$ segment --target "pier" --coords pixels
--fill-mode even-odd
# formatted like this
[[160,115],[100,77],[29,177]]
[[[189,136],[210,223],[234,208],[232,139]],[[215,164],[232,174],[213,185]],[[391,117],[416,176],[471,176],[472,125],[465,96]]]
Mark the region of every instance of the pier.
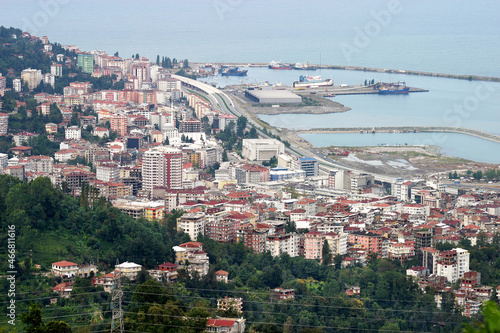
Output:
[[[341,87],[337,86],[319,87],[306,88],[300,89],[290,88],[291,91],[300,95],[306,96],[312,92],[320,96],[324,94],[331,94],[335,96],[340,95],[350,95],[373,94],[379,94],[379,91],[372,86],[374,85],[365,86],[361,85],[354,85],[356,86]],[[408,93],[424,92],[428,92],[429,90],[414,87],[410,87]]]
[[450,127],[430,127],[408,126],[403,126],[399,127],[363,127],[341,128],[319,128],[304,130],[298,130],[297,132],[302,134],[311,133],[378,133],[376,132],[385,133],[407,133],[430,132],[444,132],[464,134],[473,136],[494,142],[500,143],[500,135],[491,134],[483,131],[466,128]]

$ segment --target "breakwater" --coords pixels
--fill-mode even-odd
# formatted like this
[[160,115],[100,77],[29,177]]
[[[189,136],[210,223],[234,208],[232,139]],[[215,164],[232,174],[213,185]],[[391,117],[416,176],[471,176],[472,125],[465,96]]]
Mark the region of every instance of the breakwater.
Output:
[[297,132],[302,134],[309,133],[375,133],[379,132],[390,133],[407,133],[430,132],[449,132],[470,135],[494,142],[500,143],[500,135],[497,135],[474,129],[453,127],[442,127],[434,126],[430,127],[412,126],[403,126],[399,127],[362,127],[340,128],[317,128],[305,130],[298,130]]
[[[356,66],[330,65],[313,65],[319,68],[327,69],[344,70],[348,70],[369,72],[386,73],[396,74],[413,75],[434,77],[456,79],[474,81],[481,81],[500,82],[500,77],[494,77],[473,75],[461,74],[455,74],[437,73],[421,71],[412,70],[394,69],[387,69]],[[246,67],[244,66],[253,67],[267,67],[269,64],[261,63],[226,63],[223,65]]]

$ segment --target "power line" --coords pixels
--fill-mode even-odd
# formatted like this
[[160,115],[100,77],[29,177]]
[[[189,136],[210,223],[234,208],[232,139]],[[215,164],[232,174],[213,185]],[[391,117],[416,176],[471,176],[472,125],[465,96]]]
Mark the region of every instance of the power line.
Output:
[[[371,309],[363,307],[350,307],[352,306],[345,307],[330,305],[305,304],[295,303],[285,303],[266,301],[244,301],[244,303],[268,304],[273,305],[301,306],[302,307],[326,308],[329,309],[352,309],[368,311],[378,311],[401,312],[426,313],[435,313],[435,311],[424,311],[389,309]],[[180,295],[176,295],[175,297],[188,298],[192,298],[204,300],[210,299],[215,300],[219,298],[210,298],[199,296]],[[125,291],[125,293],[139,294],[148,295],[154,295],[158,296],[158,293],[149,293],[139,292]],[[127,303],[133,303],[132,301]]]

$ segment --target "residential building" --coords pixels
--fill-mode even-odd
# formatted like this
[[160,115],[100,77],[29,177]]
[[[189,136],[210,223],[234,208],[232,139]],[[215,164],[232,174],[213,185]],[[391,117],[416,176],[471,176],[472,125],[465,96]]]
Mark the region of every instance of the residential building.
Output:
[[245,332],[245,319],[241,318],[222,318],[218,317],[214,319],[208,319],[206,326],[206,332],[227,333],[241,333]]
[[78,67],[80,67],[84,73],[92,74],[94,69],[94,56],[91,54],[84,53],[80,53],[79,55],[78,53]]
[[136,264],[132,262],[124,262],[124,263],[116,265],[115,267],[115,271],[119,272],[123,275],[122,276],[126,277],[132,281],[135,281],[139,272],[141,271],[142,267],[142,265]]
[[460,248],[456,248],[449,251],[444,251],[440,252],[437,263],[437,268],[436,275],[445,277],[449,283],[453,283],[464,276],[465,273],[469,271],[469,259],[470,255],[468,251]]
[[202,131],[201,121],[194,119],[189,119],[180,122],[179,131],[181,133],[197,133]]
[[73,289],[73,284],[75,283],[71,281],[69,282],[64,282],[59,284],[53,288],[53,291],[58,293],[59,295],[59,297],[63,297],[66,298],[71,296],[71,293]]
[[323,246],[325,239],[325,234],[315,231],[310,231],[303,236],[305,236],[304,241],[304,254],[306,259],[317,259],[322,260],[322,254]]
[[106,182],[118,182],[120,178],[119,165],[116,163],[103,163],[96,166],[96,179]]
[[178,246],[174,246],[173,249],[176,253],[176,263],[179,265],[187,265],[187,269],[190,275],[196,274],[201,277],[207,275],[209,270],[209,259],[207,253],[202,250],[203,244],[198,242],[187,242],[189,243],[184,243]]
[[299,236],[294,233],[289,233],[287,234],[276,234],[270,235],[266,237],[266,251],[269,251],[273,257],[279,256],[283,253],[286,253],[292,257],[295,257],[299,255]]
[[221,219],[215,219],[207,223],[205,227],[205,235],[211,239],[219,242],[226,243],[232,243],[236,242],[236,235],[235,224],[234,220],[226,218]]
[[22,83],[21,79],[17,78],[13,80],[13,88],[15,92],[21,92],[22,90]]
[[295,296],[295,289],[290,289],[276,288],[272,290],[271,291],[271,297],[278,300],[294,300]]
[[4,113],[0,113],[0,135],[7,135],[8,131],[8,121],[9,115]]
[[342,232],[338,233],[332,232],[330,232],[325,234],[325,239],[328,243],[330,251],[333,257],[334,256],[339,255],[343,255],[347,253],[347,243],[349,239],[349,234]]
[[111,272],[107,274],[99,277],[95,276],[91,279],[91,285],[94,286],[99,285],[103,287],[105,292],[111,293],[112,289],[114,285],[114,272]]
[[65,139],[68,140],[80,140],[81,138],[81,128],[80,128],[77,126],[71,126],[65,129]]
[[177,230],[182,231],[190,236],[192,241],[196,240],[200,232],[203,236],[205,230],[205,226],[206,220],[205,215],[202,211],[198,213],[187,213],[183,215],[177,219]]
[[62,76],[62,64],[53,63],[51,66],[51,74],[55,76]]
[[41,71],[42,70],[38,70],[29,68],[22,71],[21,74],[22,81],[27,84],[29,89],[32,90],[36,88],[39,85],[43,78]]
[[128,132],[127,131],[127,116],[123,115],[112,115],[110,121],[110,128],[112,132],[116,132],[119,136],[126,136]]
[[225,296],[224,298],[220,299],[217,300],[217,310],[223,311],[234,310],[239,313],[242,313],[243,305],[242,298],[237,298],[229,297]]
[[229,274],[228,272],[223,270],[218,270],[220,271],[215,272],[216,281],[226,283],[228,283],[228,278]]
[[142,160],[142,175],[143,183],[142,188],[147,191],[151,196],[154,187],[165,187],[168,189],[178,189],[182,188],[182,153],[180,150],[172,148],[164,148],[160,150],[151,150],[144,152]]
[[76,276],[78,272],[78,264],[64,260],[58,262],[52,263],[52,267],[51,272],[54,276],[58,276],[67,278]]

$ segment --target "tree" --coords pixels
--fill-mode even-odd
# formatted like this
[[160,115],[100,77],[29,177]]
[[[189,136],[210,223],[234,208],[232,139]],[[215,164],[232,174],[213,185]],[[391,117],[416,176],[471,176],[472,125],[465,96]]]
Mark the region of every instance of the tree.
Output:
[[21,319],[23,323],[27,326],[25,330],[28,333],[43,333],[43,323],[42,321],[40,305],[36,303],[32,303],[29,307],[29,312],[27,313],[21,314]]
[[119,57],[119,53],[117,50],[114,54],[115,57]]
[[157,55],[156,63],[159,67],[160,63],[160,57],[161,56]]
[[248,120],[247,119],[247,118],[243,116],[239,116],[237,120],[237,135],[239,136],[243,136],[243,132],[247,125]]
[[277,158],[275,157],[277,156],[273,156],[269,161],[270,167],[273,168],[277,166],[278,162]]
[[224,162],[229,161],[228,155],[227,154],[227,150],[224,149],[222,156],[222,161]]
[[188,68],[189,67],[189,63],[187,59],[186,58],[183,62],[183,68]]
[[327,240],[324,240],[323,246],[322,249],[322,253],[323,265],[327,265],[328,266],[332,261],[332,255],[330,249],[329,244]]
[[483,174],[481,170],[478,171],[473,174],[473,178],[476,180],[481,180],[483,178]]
[[63,321],[58,321],[54,320],[49,322],[45,325],[44,333],[70,333],[73,331],[72,330],[68,323],[67,323]]
[[485,333],[500,332],[500,310],[497,304],[492,301],[488,301],[483,305],[481,309],[481,313],[483,318],[482,322],[477,322],[473,325],[468,324],[464,330],[465,333]]

